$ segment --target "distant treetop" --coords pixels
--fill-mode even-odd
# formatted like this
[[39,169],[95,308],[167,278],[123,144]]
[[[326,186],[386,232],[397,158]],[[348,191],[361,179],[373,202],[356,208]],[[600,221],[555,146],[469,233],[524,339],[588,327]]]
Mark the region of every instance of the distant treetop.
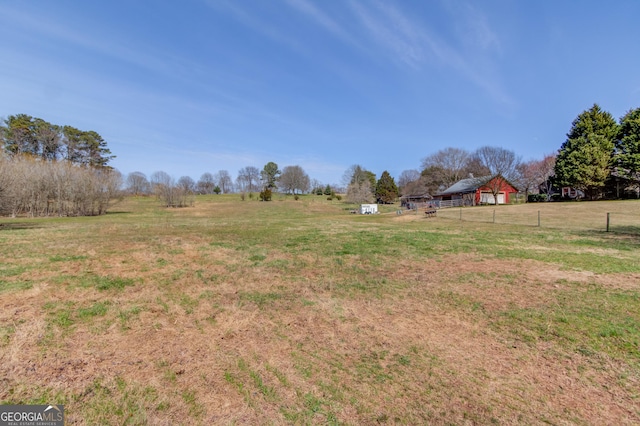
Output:
[[83,131],[68,125],[63,126],[52,124],[42,119],[33,117],[26,114],[9,115],[0,125],[0,148],[11,156],[19,156],[23,155],[50,160],[67,160],[73,163],[95,167],[107,167],[108,162],[114,158],[107,146],[106,142],[96,131]]

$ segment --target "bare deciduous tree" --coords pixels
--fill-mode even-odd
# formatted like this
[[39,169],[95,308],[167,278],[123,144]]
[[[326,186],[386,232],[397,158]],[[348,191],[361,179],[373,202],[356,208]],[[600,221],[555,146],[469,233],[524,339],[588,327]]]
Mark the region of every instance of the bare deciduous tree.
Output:
[[307,192],[309,191],[310,181],[309,177],[300,166],[286,166],[283,170],[278,182],[279,182],[280,188],[285,192],[294,194]]
[[13,192],[12,190],[15,186],[16,175],[13,169],[13,165],[8,157],[2,152],[0,152],[0,215],[5,215],[10,214],[11,209],[10,206],[13,205]]
[[469,152],[465,150],[456,148],[446,148],[428,156],[422,160],[422,170],[428,170],[434,183],[447,187],[468,176],[469,171],[468,169],[471,156]]
[[194,200],[194,195],[192,190],[186,189],[194,186],[193,180],[188,177],[181,177],[182,182],[176,183],[174,179],[164,171],[157,171],[152,174],[150,179],[153,192],[159,200],[161,200],[166,207],[185,207],[193,204]]
[[518,168],[520,160],[513,151],[498,147],[484,146],[475,151],[473,155],[474,159],[482,166],[486,168],[495,179],[489,181],[488,186],[494,197],[495,204],[498,205],[498,195],[503,188],[505,181],[514,182],[518,182]]
[[518,166],[520,163],[520,159],[513,151],[498,147],[485,146],[476,150],[473,156],[482,166],[486,167],[491,175],[501,175],[507,179],[516,180],[518,173]]
[[136,171],[131,173],[127,176],[126,183],[126,187],[128,192],[133,195],[145,195],[149,194],[150,190],[150,185],[149,181],[144,173]]
[[537,163],[537,167],[535,169],[539,186],[547,196],[547,201],[551,201],[552,191],[552,177],[554,176],[554,172],[556,160],[556,154],[548,154],[541,160]]
[[178,188],[182,189],[185,193],[189,194],[193,194],[195,192],[195,188],[196,186],[195,182],[191,177],[187,176],[183,176],[178,179],[178,180],[177,184]]
[[550,154],[545,156],[542,160],[532,160],[518,165],[520,189],[525,191],[525,195],[532,193],[537,193],[541,191],[547,195],[547,201],[549,201],[551,196],[552,188],[551,178],[554,173],[556,154]]
[[539,183],[536,170],[538,160],[531,160],[529,161],[520,163],[518,166],[518,181],[519,189],[525,193],[525,198],[528,199],[529,194],[534,192],[536,188],[538,188]]
[[347,192],[346,196],[348,202],[353,203],[359,204],[364,203],[370,203],[374,201],[374,196],[372,190],[371,184],[367,178],[359,183],[355,182],[351,184],[347,187]]
[[438,192],[439,187],[434,187],[430,185],[429,179],[421,175],[417,180],[412,181],[406,184],[402,189],[402,195],[432,195]]
[[402,190],[406,185],[419,179],[420,179],[421,175],[419,171],[414,169],[409,170],[404,170],[400,175],[398,179],[398,186],[402,193]]
[[157,198],[162,198],[167,189],[173,185],[173,180],[169,174],[163,171],[157,171],[152,173],[150,177],[150,183],[152,192],[156,195]]
[[214,177],[210,172],[205,172],[200,178],[196,184],[197,192],[201,194],[213,194],[215,189],[216,185]]
[[0,155],[0,214],[15,216],[72,216],[105,214],[112,201],[119,197],[119,191],[122,184],[122,176],[117,170],[79,166],[66,161],[50,161],[37,158],[15,155],[10,158]]
[[318,179],[313,178],[310,182],[310,187],[311,193],[317,194],[318,195],[322,195],[324,186],[323,185]]
[[252,166],[248,166],[239,170],[238,175],[236,180],[239,191],[252,193],[258,191],[260,188],[260,180],[261,176],[260,171],[257,167]]
[[227,170],[220,170],[216,175],[216,180],[220,189],[221,189],[222,193],[228,193],[233,192],[233,181],[231,176]]

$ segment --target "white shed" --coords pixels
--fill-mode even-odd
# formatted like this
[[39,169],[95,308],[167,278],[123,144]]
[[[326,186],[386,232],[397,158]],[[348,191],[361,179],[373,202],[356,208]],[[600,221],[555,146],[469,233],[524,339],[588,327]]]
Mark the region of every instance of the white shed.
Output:
[[361,204],[360,209],[360,214],[377,214],[378,212],[378,205],[376,204]]

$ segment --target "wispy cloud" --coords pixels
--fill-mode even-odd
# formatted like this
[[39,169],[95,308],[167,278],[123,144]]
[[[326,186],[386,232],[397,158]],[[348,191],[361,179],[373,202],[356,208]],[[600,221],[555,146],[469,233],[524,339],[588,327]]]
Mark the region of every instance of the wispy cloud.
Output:
[[443,2],[449,13],[451,21],[459,42],[458,56],[463,59],[460,71],[478,86],[487,92],[498,102],[508,106],[512,106],[516,103],[506,92],[501,82],[498,64],[498,58],[502,51],[502,44],[499,36],[492,27],[486,14],[475,5],[469,2],[462,1],[460,2]]
[[[445,4],[444,8],[450,12],[450,25],[457,33],[461,42],[458,46],[432,30],[422,17],[409,16],[397,5],[387,1],[375,0],[366,1],[348,0],[348,9],[359,25],[346,25],[333,17],[319,5],[308,0],[285,0],[290,7],[308,18],[325,31],[344,43],[369,56],[380,57],[380,52],[386,52],[385,57],[414,71],[428,70],[433,68],[450,69],[486,92],[498,103],[509,104],[513,103],[502,87],[491,66],[492,60],[491,56],[500,50],[500,41],[485,15],[474,5],[464,2],[451,6]],[[219,10],[225,10],[251,29],[308,57],[312,54],[304,44],[291,37],[255,12],[244,9],[236,3],[209,0],[209,5]]]
[[97,52],[101,54],[149,69],[160,70],[172,62],[147,54],[143,49],[135,49],[127,47],[127,43],[112,35],[99,39],[89,36],[86,32],[74,29],[68,25],[64,25],[42,16],[38,16],[9,8],[2,8],[3,20],[11,21],[11,25],[19,27],[26,33],[43,35],[43,40],[51,40],[70,44],[76,47],[82,48],[92,52]]
[[[42,102],[44,96],[54,94],[57,102],[71,103],[71,98],[78,105],[82,105],[81,111],[99,109],[103,116],[124,108],[123,104],[140,106],[143,116],[153,116],[153,111],[163,115],[167,111],[196,111],[200,116],[225,118],[235,122],[257,117],[266,121],[279,119],[273,108],[264,106],[254,99],[253,94],[249,89],[255,82],[238,74],[212,67],[168,49],[162,50],[126,40],[104,32],[96,25],[90,33],[46,16],[0,5],[0,26],[4,22],[39,43],[44,54],[35,56],[31,51],[13,51],[9,45],[2,49],[3,55],[8,64],[3,74],[16,80],[31,81],[32,103]],[[70,47],[76,56],[81,57],[86,54],[98,55],[102,62],[122,62],[128,70],[143,69],[142,75],[153,75],[166,83],[161,88],[141,85],[133,78],[122,79],[117,73],[110,73],[102,68],[94,68],[88,61],[86,68],[78,67],[70,61],[61,60],[58,55],[48,53],[48,43]],[[192,100],[184,89],[199,93],[198,101]],[[158,120],[158,125],[169,121]]]
[[483,56],[479,56],[477,51],[472,55],[465,49],[456,47],[431,31],[427,24],[405,14],[391,3],[379,1],[363,3],[351,0],[349,4],[355,15],[370,35],[372,40],[389,53],[391,57],[415,70],[425,69],[434,66],[452,69],[490,95],[495,101],[505,104],[513,103],[493,74],[487,71],[486,63],[491,63],[490,56],[494,50],[499,50],[500,44],[498,37],[491,28],[485,16],[472,5],[465,3],[460,7],[461,14],[452,17],[452,26],[465,29],[458,31],[467,43],[473,43],[481,52]]
[[293,8],[306,15],[327,31],[335,36],[344,42],[357,47],[362,48],[354,38],[341,26],[333,19],[314,4],[307,0],[286,0],[287,3]]
[[418,67],[425,59],[425,52],[421,41],[425,38],[425,34],[393,7],[379,2],[375,3],[373,8],[352,0],[349,4],[358,19],[376,42],[403,62],[413,67]]
[[296,39],[289,36],[282,31],[278,26],[258,17],[258,14],[249,12],[241,7],[242,2],[210,0],[206,1],[207,6],[216,11],[224,11],[232,15],[238,21],[247,27],[265,36],[274,41],[287,46],[292,49],[298,51],[302,50],[302,45]]
[[449,11],[459,38],[463,44],[470,48],[485,51],[501,51],[501,43],[497,34],[492,28],[486,15],[474,5],[466,2],[458,3],[447,2],[446,6]]
[[[459,69],[465,67],[465,60],[461,54],[442,38],[434,34],[425,23],[419,22],[407,16],[391,4],[380,1],[362,4],[352,0],[349,4],[357,17],[370,34],[373,40],[402,62],[415,68],[422,68],[426,66],[441,65]],[[366,6],[370,4],[374,6]]]
[[[202,66],[190,59],[170,50],[157,48],[148,44],[136,43],[109,32],[107,28],[102,28],[98,25],[93,25],[90,32],[81,27],[69,25],[63,21],[54,19],[42,14],[30,13],[8,7],[0,7],[0,25],[4,21],[19,31],[32,37],[40,43],[43,50],[43,57],[47,57],[47,53],[52,50],[46,47],[46,43],[53,43],[57,46],[66,45],[72,46],[75,57],[82,57],[86,54],[94,56],[98,55],[105,59],[105,63],[122,63],[130,70],[137,68],[146,73],[190,85],[194,85],[194,74],[200,73],[211,78],[211,70],[202,71]],[[102,79],[109,81],[116,78],[103,69]],[[52,61],[60,59],[50,54]]]

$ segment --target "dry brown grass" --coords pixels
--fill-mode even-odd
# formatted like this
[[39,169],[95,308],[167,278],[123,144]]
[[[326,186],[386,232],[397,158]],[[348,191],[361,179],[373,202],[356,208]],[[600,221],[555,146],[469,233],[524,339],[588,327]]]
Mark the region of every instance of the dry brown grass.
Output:
[[[493,223],[495,214],[495,223],[514,224],[537,227],[539,214],[541,227],[554,229],[577,230],[592,230],[601,231],[606,230],[607,218],[607,213],[610,213],[610,228],[613,232],[618,229],[623,231],[630,227],[636,229],[635,234],[640,232],[636,230],[640,225],[640,203],[633,201],[566,202],[562,203],[527,203],[509,206],[495,206],[491,205],[462,209],[462,217],[464,221]],[[443,218],[459,220],[461,213],[459,208],[440,210],[438,214]]]
[[[64,402],[69,424],[490,424],[638,424],[640,420],[639,353],[622,355],[595,347],[582,351],[555,335],[552,310],[566,297],[596,288],[604,292],[633,292],[627,316],[638,325],[638,271],[605,273],[564,265],[468,248],[464,239],[476,235],[451,221],[408,216],[352,217],[340,205],[314,199],[303,204],[287,200],[270,203],[244,202],[229,198],[222,201],[201,200],[194,208],[170,211],[156,209],[151,200],[130,200],[120,208],[129,213],[84,220],[38,220],[40,228],[1,234],[4,255],[15,254],[0,270],[23,267],[1,278],[3,283],[29,282],[31,288],[0,291],[0,400],[12,402]],[[345,240],[359,241],[363,238],[425,238],[444,234],[461,239],[430,252],[413,252],[410,247],[385,239],[371,246],[347,247]],[[511,322],[509,315],[530,309],[549,313],[549,334],[535,339]],[[599,238],[600,246],[577,246],[590,256],[617,257],[637,266],[639,255]],[[521,250],[567,250],[555,239],[536,248],[536,240],[523,241]],[[510,232],[496,238],[514,238]]]

